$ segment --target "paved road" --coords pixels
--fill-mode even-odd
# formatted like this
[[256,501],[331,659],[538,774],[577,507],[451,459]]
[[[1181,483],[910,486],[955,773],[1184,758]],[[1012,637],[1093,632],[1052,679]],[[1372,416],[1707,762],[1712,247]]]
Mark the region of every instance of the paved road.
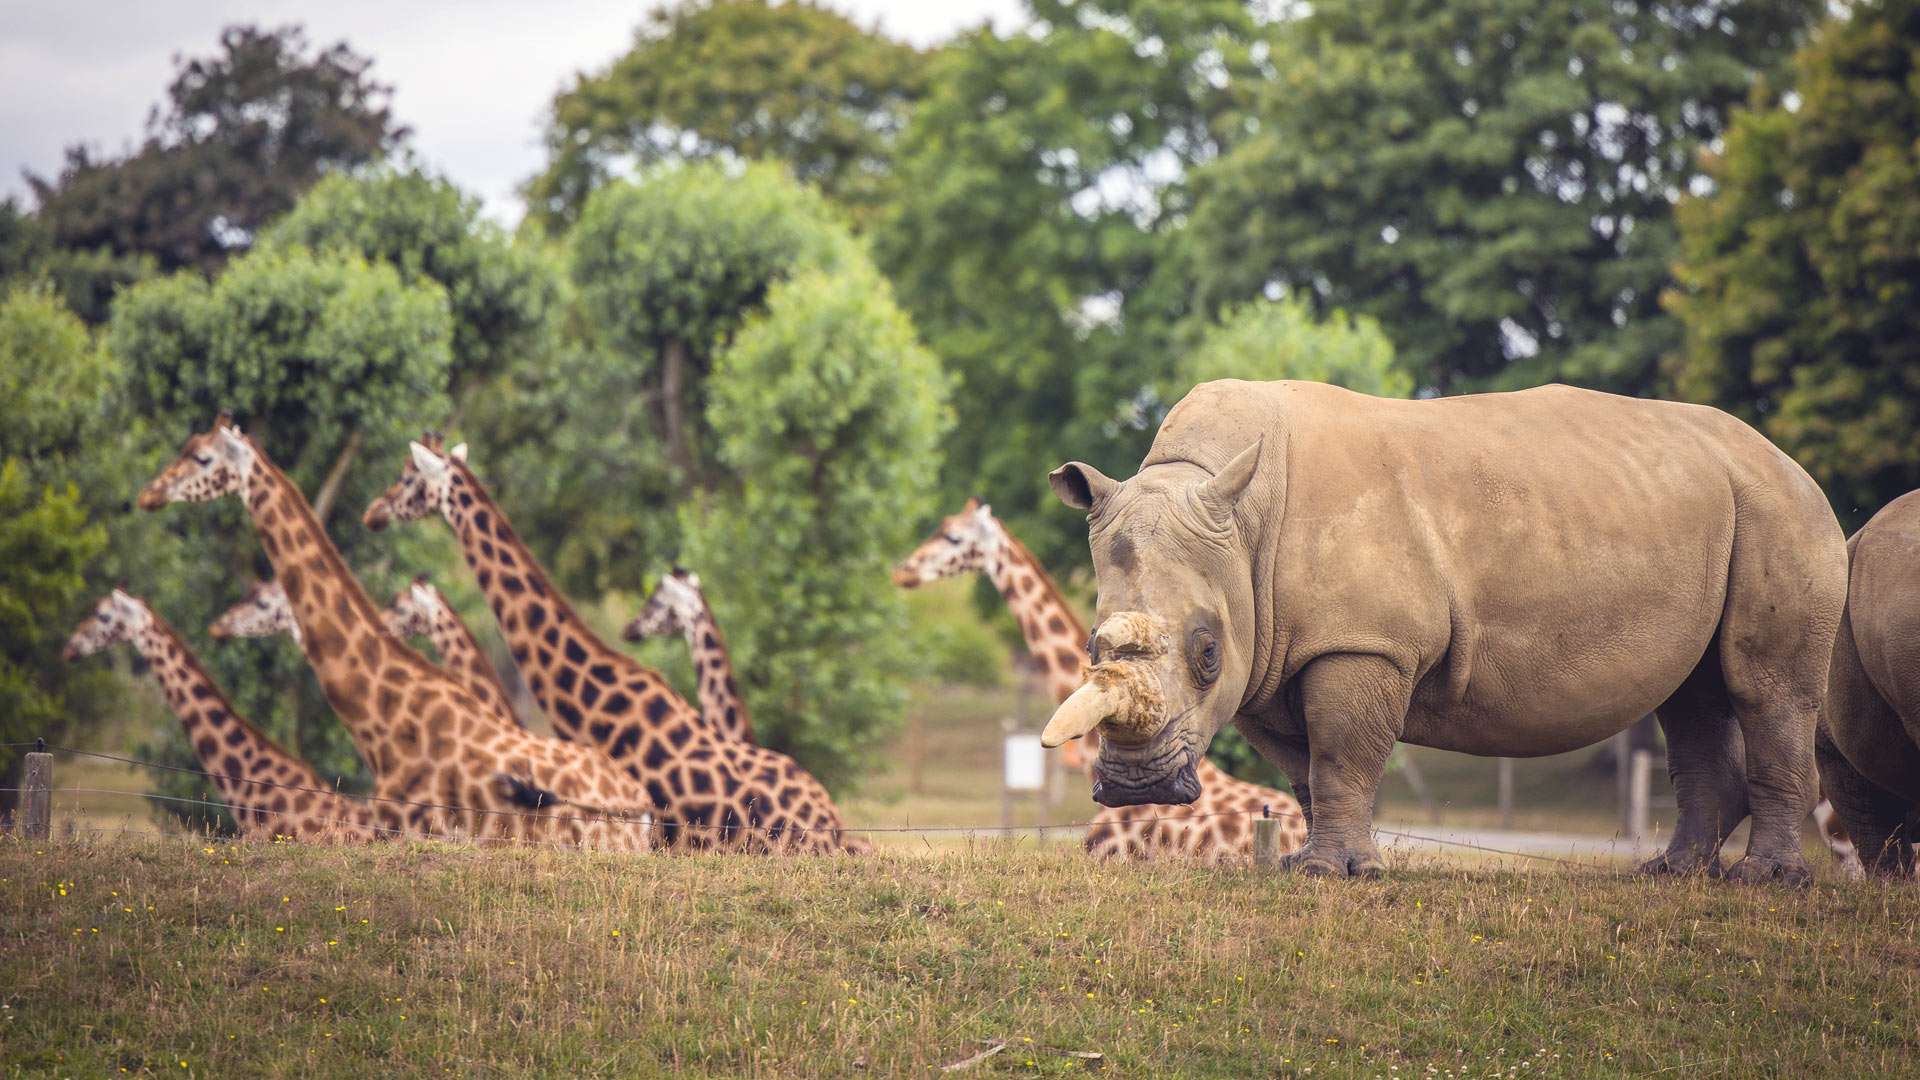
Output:
[[1448,853],[1474,858],[1542,856],[1608,863],[1635,861],[1653,856],[1662,845],[1650,836],[1637,843],[1617,837],[1515,830],[1461,828],[1392,822],[1379,827],[1377,841],[1384,850]]

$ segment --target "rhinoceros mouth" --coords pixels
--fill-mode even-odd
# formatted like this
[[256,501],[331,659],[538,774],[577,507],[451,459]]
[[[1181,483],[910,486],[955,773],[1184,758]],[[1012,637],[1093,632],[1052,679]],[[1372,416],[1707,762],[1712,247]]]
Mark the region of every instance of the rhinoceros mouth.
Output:
[[1190,804],[1200,796],[1200,789],[1195,766],[1190,758],[1172,772],[1154,780],[1138,784],[1129,783],[1123,779],[1102,774],[1095,781],[1092,791],[1093,800],[1102,806],[1115,807],[1148,804]]
[[1159,754],[1137,758],[1109,739],[1103,741],[1101,755],[1095,762],[1092,796],[1099,805],[1113,807],[1148,804],[1190,804],[1198,798],[1200,790],[1196,769],[1196,751],[1185,741],[1163,737],[1178,730],[1179,722],[1194,710],[1190,709],[1169,721],[1159,742]]

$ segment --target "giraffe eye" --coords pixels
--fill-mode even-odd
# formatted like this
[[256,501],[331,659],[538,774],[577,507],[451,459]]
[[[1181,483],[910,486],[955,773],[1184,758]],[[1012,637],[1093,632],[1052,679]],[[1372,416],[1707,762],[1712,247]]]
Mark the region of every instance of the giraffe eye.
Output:
[[208,454],[195,454],[194,461],[203,466],[212,464],[213,460],[212,456]]
[[949,543],[957,545],[962,543],[962,538],[955,534],[948,533],[944,535],[944,539]]

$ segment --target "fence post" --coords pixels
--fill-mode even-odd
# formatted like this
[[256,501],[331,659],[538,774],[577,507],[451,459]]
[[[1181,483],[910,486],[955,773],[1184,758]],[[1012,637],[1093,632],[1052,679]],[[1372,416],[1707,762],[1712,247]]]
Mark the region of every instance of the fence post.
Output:
[[1644,749],[1634,749],[1630,756],[1628,812],[1628,837],[1636,843],[1647,833],[1650,798],[1651,752]]
[[44,739],[37,739],[39,750],[24,755],[24,763],[21,806],[25,835],[27,839],[45,840],[50,837],[52,772],[52,755],[44,750]]
[[1279,821],[1271,817],[1267,807],[1262,807],[1262,816],[1253,820],[1253,857],[1256,865],[1273,865],[1279,859]]
[[1498,759],[1498,792],[1500,823],[1502,829],[1511,829],[1513,808],[1513,764],[1511,758],[1502,757]]

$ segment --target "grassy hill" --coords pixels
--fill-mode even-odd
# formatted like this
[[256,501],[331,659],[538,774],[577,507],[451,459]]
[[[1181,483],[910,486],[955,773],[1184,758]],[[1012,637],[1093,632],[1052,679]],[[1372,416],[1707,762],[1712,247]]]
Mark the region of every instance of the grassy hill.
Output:
[[[852,859],[627,858],[429,845],[354,850],[105,837],[0,846],[0,1071],[21,1076],[921,1076],[1436,1077],[1913,1075],[1920,986],[1919,900],[1911,887],[1820,885],[1805,891],[1635,879],[1600,870],[1464,871],[1401,859],[1383,881],[1318,883],[1251,868],[1091,864],[1075,856],[997,846]],[[983,1040],[1010,1040],[1008,1049],[958,1074],[938,1071],[983,1049]],[[1092,1064],[1041,1047],[1102,1054]]]

